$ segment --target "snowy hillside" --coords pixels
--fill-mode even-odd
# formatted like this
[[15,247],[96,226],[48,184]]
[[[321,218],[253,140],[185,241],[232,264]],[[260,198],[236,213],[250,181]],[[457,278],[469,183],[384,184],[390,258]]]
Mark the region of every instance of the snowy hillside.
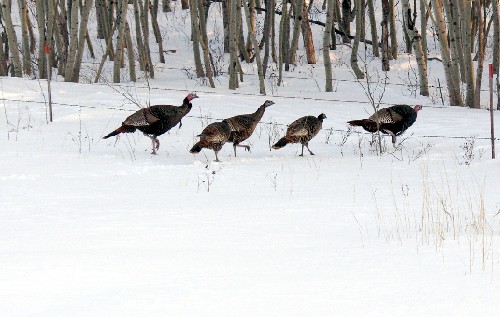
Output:
[[[221,77],[217,89],[208,88],[179,65],[191,66],[189,47],[177,41],[178,52],[167,56],[166,66],[157,65],[157,79],[117,85],[52,82],[54,123],[46,123],[47,82],[29,79],[0,78],[2,109],[0,130],[0,316],[496,316],[500,314],[500,215],[499,159],[492,160],[488,111],[440,106],[438,90],[434,89],[432,98],[414,97],[406,82],[410,65],[404,57],[394,63],[387,87],[376,86],[377,97],[385,89],[381,107],[400,103],[424,105],[415,124],[399,140],[402,144],[394,150],[388,136],[383,138],[388,151],[378,156],[371,143],[372,137],[360,128],[349,130],[346,121],[368,117],[373,111],[365,93],[366,85],[356,82],[348,66],[348,50],[333,52],[336,92],[323,93],[324,71],[320,60],[317,66],[301,65],[286,75],[284,88],[275,86],[273,78],[267,80],[268,96],[257,95],[258,77],[249,74],[238,91],[227,90],[227,78]],[[139,108],[130,99],[142,104],[180,104],[187,93],[193,91],[199,96],[182,125],[159,137],[161,144],[158,155],[151,155],[151,139],[137,132],[103,140],[103,136],[119,126],[125,118]],[[231,144],[227,143],[218,156],[223,161],[215,164],[213,151],[205,150],[195,156],[188,152],[208,123],[239,114],[254,112],[267,99],[274,101],[249,141],[251,152],[240,150],[235,158]],[[291,145],[271,151],[269,146],[284,134],[287,125],[301,116],[327,114],[321,131],[308,145],[316,155],[300,157],[300,145]],[[441,76],[441,64],[430,65],[434,78]],[[500,112],[495,113],[496,135],[500,137]]]

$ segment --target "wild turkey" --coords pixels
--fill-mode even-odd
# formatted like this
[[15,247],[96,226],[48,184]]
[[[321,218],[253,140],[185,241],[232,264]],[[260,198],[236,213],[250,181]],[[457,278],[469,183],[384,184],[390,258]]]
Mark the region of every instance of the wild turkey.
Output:
[[158,150],[160,143],[157,137],[165,133],[178,124],[179,124],[179,129],[182,125],[181,119],[192,109],[192,100],[199,97],[194,93],[190,93],[184,98],[182,106],[164,105],[156,105],[138,110],[123,121],[122,126],[102,138],[105,139],[123,133],[129,133],[134,132],[138,129],[151,138],[153,151],[152,154],[156,154],[156,150]]
[[274,104],[274,102],[270,100],[266,100],[265,103],[258,108],[257,111],[251,114],[238,115],[230,118],[226,119],[223,121],[228,123],[231,129],[231,135],[227,142],[233,142],[234,153],[236,158],[236,147],[243,147],[250,152],[250,146],[246,145],[239,144],[250,137],[254,131],[258,123],[261,119],[264,114],[266,108]]
[[326,115],[322,113],[317,117],[311,116],[307,116],[300,118],[296,120],[288,126],[287,131],[285,136],[272,146],[273,149],[279,149],[285,146],[289,143],[302,143],[302,151],[300,156],[303,156],[304,145],[312,156],[314,154],[308,147],[308,143],[311,139],[317,135],[322,128],[322,123],[326,116]]
[[190,153],[196,154],[200,152],[204,148],[212,149],[215,153],[216,158],[215,162],[220,162],[218,158],[218,153],[221,149],[223,145],[227,142],[231,134],[231,130],[229,124],[224,121],[222,122],[215,122],[210,124],[206,127],[204,129],[200,135],[197,135],[200,137],[200,141],[195,144],[190,151]]
[[416,120],[418,111],[422,109],[422,105],[417,105],[413,107],[406,105],[397,105],[381,109],[367,119],[358,120],[354,120],[347,122],[352,126],[361,126],[367,131],[373,133],[379,131],[391,135],[393,145],[396,146],[396,136],[400,135],[406,131]]

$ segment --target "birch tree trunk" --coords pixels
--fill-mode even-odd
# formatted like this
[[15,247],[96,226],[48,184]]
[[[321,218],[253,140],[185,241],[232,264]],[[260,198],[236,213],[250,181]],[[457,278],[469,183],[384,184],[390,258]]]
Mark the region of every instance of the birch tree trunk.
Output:
[[395,7],[394,0],[388,0],[390,1],[389,6],[390,10],[389,14],[390,32],[391,46],[391,50],[390,57],[395,60],[398,58],[398,49],[397,34],[397,30],[395,16]]
[[260,94],[265,95],[266,95],[266,93],[264,79],[263,67],[260,55],[260,51],[258,43],[256,38],[254,32],[251,27],[252,20],[251,19],[251,15],[248,8],[246,4],[244,2],[243,6],[245,13],[248,28],[251,30],[249,36],[255,51],[255,55],[256,57],[258,74],[259,80]]
[[[118,27],[118,34],[116,42],[115,58],[113,68],[113,83],[120,83],[121,79],[121,72],[124,46],[125,46],[125,36],[127,8],[127,1],[123,0],[118,8],[121,10],[117,19]],[[147,3],[149,0],[146,0]]]
[[483,71],[483,67],[485,55],[486,38],[485,31],[485,22],[483,19],[483,10],[484,0],[482,1],[479,0],[475,2],[475,8],[477,16],[478,24],[478,48],[477,69],[476,78],[479,80],[476,80],[474,99],[474,108],[480,108],[480,102],[482,78]]
[[426,0],[420,0],[420,24],[421,24],[420,28],[421,32],[420,31],[422,49],[423,53],[423,59],[427,62],[428,58],[427,39],[427,13],[426,6],[424,1],[428,1]]
[[19,0],[18,3],[19,8],[19,12],[21,19],[22,41],[22,58],[23,72],[28,75],[32,74],[31,60],[31,56],[29,38],[28,28],[27,23],[28,23],[27,14],[28,13],[26,5],[26,0]]
[[333,78],[332,68],[330,56],[330,45],[331,35],[330,33],[332,29],[334,9],[334,0],[327,0],[327,11],[325,27],[323,37],[323,57],[325,69],[325,92],[332,92],[333,88],[332,84]]
[[127,52],[129,67],[129,71],[130,79],[133,83],[137,81],[136,73],[136,69],[135,56],[134,47],[131,34],[130,29],[128,22],[127,21],[125,26],[126,38],[126,42]]
[[141,17],[139,4],[137,0],[134,0],[133,3],[134,10],[135,28],[136,43],[138,52],[139,68],[141,71],[145,71],[147,68],[148,60],[146,56],[145,47],[143,43],[142,31],[141,24]]
[[464,72],[466,87],[465,106],[469,107],[473,107],[475,100],[474,96],[475,90],[475,81],[473,65],[472,58],[473,49],[472,36],[471,3],[466,0],[458,0],[461,2],[454,2],[460,5],[460,16],[462,39],[462,45],[464,64]]
[[382,20],[381,24],[382,28],[381,46],[382,60],[382,71],[390,71],[390,66],[389,62],[390,58],[389,41],[389,19],[390,7],[389,0],[382,0]]
[[[6,76],[8,75],[7,62],[6,49],[8,49],[9,48],[4,49],[3,41],[0,41],[0,76]],[[1,5],[0,6],[0,20],[2,19],[3,15],[3,9]],[[3,38],[5,34],[6,33],[2,32],[0,34],[0,38]]]
[[152,25],[155,38],[158,45],[159,55],[159,62],[165,64],[164,51],[163,46],[163,42],[158,22],[157,17],[157,10],[152,10],[152,6],[150,0],[145,0],[149,3],[151,18]]
[[358,51],[361,35],[363,34],[364,22],[362,11],[364,11],[365,4],[365,0],[356,0],[355,7],[356,31],[356,33],[353,44],[351,52],[351,58],[350,60],[351,66],[355,74],[357,79],[364,79],[364,74],[359,67],[358,62]]
[[78,47],[74,65],[73,76],[70,80],[74,82],[78,82],[80,73],[81,66],[85,44],[85,39],[87,35],[87,30],[88,20],[90,13],[90,11],[93,5],[93,0],[86,0],[85,5],[81,14],[81,19],[79,32]]
[[304,0],[294,0],[294,25],[292,39],[290,47],[289,63],[294,65],[296,57],[296,53],[298,48],[299,39],[303,17],[303,10]]
[[198,16],[199,14],[198,9],[197,0],[190,0],[191,30],[191,37],[193,48],[193,55],[195,66],[196,74],[199,79],[205,77],[205,73],[201,62],[200,47],[200,42],[199,20]]
[[22,70],[21,61],[19,55],[19,51],[17,43],[18,43],[16,34],[15,32],[11,14],[12,12],[11,7],[10,0],[3,0],[3,5],[2,3],[3,8],[2,12],[5,23],[5,27],[7,35],[8,44],[11,54],[14,72],[14,77],[22,77]]
[[372,49],[375,57],[379,57],[380,53],[379,52],[379,44],[377,30],[377,25],[375,17],[374,0],[367,0],[368,11],[371,29]]
[[283,32],[282,43],[283,60],[285,65],[285,71],[289,71],[289,67],[290,47],[290,12],[292,8],[290,5],[290,9],[288,9],[288,5],[284,7],[283,8],[283,24],[282,28],[280,32]]
[[265,78],[270,52],[270,38],[274,32],[274,27],[273,20],[275,8],[275,0],[270,0],[265,2],[266,10],[265,15],[263,35],[264,45],[264,49],[263,68],[262,66],[263,71],[263,75]]
[[235,90],[239,86],[238,81],[238,75],[237,77],[238,69],[237,50],[238,46],[239,30],[237,27],[237,16],[236,11],[238,7],[236,2],[241,0],[230,0],[230,13],[229,42],[230,61],[229,66],[229,89]]
[[493,56],[492,61],[494,72],[495,74],[499,75],[499,64],[500,60],[499,56],[500,42],[499,38],[500,32],[500,28],[499,5],[499,0],[492,0],[492,4],[493,10],[492,9],[493,19],[493,37],[492,41],[493,51]]
[[147,62],[146,67],[146,72],[150,78],[154,78],[155,76],[154,70],[154,66],[152,62],[150,45],[149,44],[149,24],[148,13],[149,7],[147,1],[142,6],[142,0],[137,0],[140,8],[141,27],[142,31],[145,56]]
[[194,0],[191,6],[192,9],[195,1],[198,7],[199,35],[200,37],[199,42],[202,47],[203,51],[206,74],[209,81],[210,88],[215,88],[215,84],[213,80],[213,72],[212,67],[210,61],[210,54],[208,44],[209,46],[208,40],[206,24],[206,18],[205,13],[203,9],[204,3],[203,5],[203,0]]
[[[316,60],[312,33],[308,15],[308,7],[304,1],[303,5],[303,9],[301,25],[304,45],[306,52],[307,60],[308,64],[316,64]],[[333,22],[332,25],[333,27]]]
[[447,32],[446,24],[443,12],[443,7],[442,0],[432,0],[433,14],[429,11],[431,17],[436,28],[440,46],[446,81],[447,83],[450,101],[450,105],[455,106],[463,106],[463,101],[460,90],[460,85],[458,67],[453,67],[450,54],[449,42]]
[[69,12],[69,16],[71,16],[70,22],[69,47],[68,55],[65,73],[65,81],[68,82],[72,81],[73,77],[74,66],[76,58],[78,47],[78,1],[74,0],[72,4],[71,8]]
[[408,0],[402,0],[403,13],[403,23],[405,28],[413,47],[415,54],[418,68],[420,88],[420,95],[429,96],[428,84],[427,69],[427,62],[424,57],[421,41],[422,43],[422,40],[415,25],[416,21],[416,16],[412,20],[411,9]]

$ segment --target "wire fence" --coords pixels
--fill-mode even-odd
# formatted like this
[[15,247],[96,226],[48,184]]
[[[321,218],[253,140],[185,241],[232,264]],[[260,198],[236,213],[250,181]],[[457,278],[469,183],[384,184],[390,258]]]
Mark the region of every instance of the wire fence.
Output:
[[[272,98],[293,99],[311,101],[334,102],[344,103],[371,104],[365,101],[351,100],[344,100],[332,98],[308,97],[273,95]],[[128,89],[141,89],[167,91],[174,91],[185,92],[185,89],[175,88],[154,87],[150,86],[135,86],[119,84],[116,85],[108,83],[104,84],[100,83],[95,83],[91,85],[112,86],[110,87],[117,86]],[[130,112],[132,110],[121,107],[106,106],[101,104],[99,105],[87,105],[52,102],[53,105],[94,109],[105,109]],[[424,135],[420,135],[417,137],[428,138],[459,139],[469,139],[473,137],[479,140],[491,140],[492,137],[466,136]],[[47,101],[28,100],[7,98],[0,98],[0,101],[4,101],[28,103],[43,104],[47,105]],[[218,121],[226,118],[217,118],[209,116],[200,116],[187,114],[186,117],[198,119],[211,120]],[[237,92],[226,92],[226,94],[234,95],[255,97],[256,95],[251,93]],[[280,126],[284,127],[289,125],[284,123],[260,121],[259,124]],[[335,129],[332,127],[325,127],[321,129],[336,132],[348,132],[345,130],[339,129]],[[425,108],[434,108],[439,109],[446,108],[450,108],[450,106],[441,106],[429,105]],[[203,93],[210,94],[220,94],[220,92],[212,91],[203,91]],[[350,133],[365,134],[372,135],[368,132],[352,131]],[[381,101],[380,105],[392,106],[398,103],[382,103]],[[500,140],[500,138],[496,138],[493,140]]]

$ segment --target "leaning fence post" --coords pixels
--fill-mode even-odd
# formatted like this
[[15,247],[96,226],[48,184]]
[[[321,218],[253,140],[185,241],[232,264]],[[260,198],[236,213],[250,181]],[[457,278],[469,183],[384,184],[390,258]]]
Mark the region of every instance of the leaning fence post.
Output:
[[490,117],[491,135],[492,155],[492,159],[495,159],[495,146],[494,125],[494,118],[493,107],[494,109],[493,100],[493,64],[489,64],[489,75],[490,95]]

